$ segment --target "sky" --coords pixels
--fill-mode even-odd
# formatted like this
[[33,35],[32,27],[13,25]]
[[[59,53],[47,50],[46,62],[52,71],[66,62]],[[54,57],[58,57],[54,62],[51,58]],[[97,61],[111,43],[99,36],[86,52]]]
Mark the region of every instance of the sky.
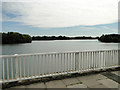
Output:
[[75,36],[99,36],[103,34],[118,33],[118,4],[119,0],[38,0],[40,1],[32,0],[26,0],[22,1],[18,0],[18,2],[13,0],[4,0],[6,1],[2,2],[2,31],[5,32],[12,31],[16,32],[25,33],[32,35],[41,35],[39,36],[46,35],[56,35]]

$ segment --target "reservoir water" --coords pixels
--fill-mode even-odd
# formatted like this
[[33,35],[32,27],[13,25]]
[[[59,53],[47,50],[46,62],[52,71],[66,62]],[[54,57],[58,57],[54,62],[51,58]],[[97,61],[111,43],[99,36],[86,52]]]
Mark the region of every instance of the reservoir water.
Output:
[[75,51],[93,50],[101,50],[118,49],[118,43],[104,43],[100,42],[97,40],[54,40],[56,41],[52,40],[54,41],[33,41],[32,43],[18,44],[8,44],[1,46],[0,47],[2,47],[2,54],[5,55],[21,54],[39,53],[54,52]]

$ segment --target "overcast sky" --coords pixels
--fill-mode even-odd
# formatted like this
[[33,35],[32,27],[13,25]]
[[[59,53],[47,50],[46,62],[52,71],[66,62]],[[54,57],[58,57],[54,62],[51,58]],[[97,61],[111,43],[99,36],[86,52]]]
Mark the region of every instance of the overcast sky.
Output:
[[[39,0],[39,2],[35,0],[29,0],[29,2],[22,2],[19,0],[19,2],[11,2],[13,1],[9,2],[9,0],[5,0],[2,4],[3,26],[3,30],[7,31],[14,30],[12,31],[26,32],[31,33],[29,34],[35,35],[38,33],[38,34],[44,34],[45,36],[45,31],[40,31],[42,30],[46,30],[46,35],[48,35],[53,29],[51,28],[55,28],[57,33],[55,33],[56,35],[62,33],[60,34],[67,35],[63,32],[68,32],[66,31],[64,31],[62,32],[57,30],[61,30],[65,29],[66,30],[66,27],[72,27],[67,29],[72,29],[73,32],[69,31],[71,32],[70,36],[74,32],[73,36],[76,35],[77,35],[78,32],[75,33],[74,31],[75,27],[80,27],[76,29],[78,30],[85,35],[92,35],[92,33],[86,33],[87,31],[84,32],[80,30],[91,30],[94,34],[99,35],[104,33],[103,29],[104,30],[109,30],[105,32],[110,33],[116,33],[117,31],[118,11],[118,1],[120,0]],[[98,32],[94,31],[95,29],[97,30],[100,29],[103,31]],[[25,29],[26,30],[20,30],[19,28]],[[33,32],[31,31],[29,32],[29,28],[30,30],[34,30]],[[101,28],[97,26],[101,26],[103,28]],[[14,25],[13,27],[12,29],[12,25]],[[108,27],[111,26],[112,24],[112,27]],[[52,34],[53,33],[49,34],[52,35]],[[23,0],[26,1],[28,0]],[[33,33],[36,32],[37,32],[37,33]],[[10,26],[11,24],[11,28]]]

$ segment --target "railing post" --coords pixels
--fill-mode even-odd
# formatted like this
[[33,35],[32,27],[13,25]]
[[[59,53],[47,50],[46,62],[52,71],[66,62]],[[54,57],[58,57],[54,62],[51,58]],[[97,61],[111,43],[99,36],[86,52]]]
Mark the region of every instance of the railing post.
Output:
[[79,69],[79,52],[75,52],[75,71],[78,71]]
[[[120,50],[118,50],[118,67],[120,67]],[[119,74],[120,74],[120,73],[119,72]]]
[[15,77],[17,80],[18,76],[18,64],[17,55],[19,54],[15,54]]

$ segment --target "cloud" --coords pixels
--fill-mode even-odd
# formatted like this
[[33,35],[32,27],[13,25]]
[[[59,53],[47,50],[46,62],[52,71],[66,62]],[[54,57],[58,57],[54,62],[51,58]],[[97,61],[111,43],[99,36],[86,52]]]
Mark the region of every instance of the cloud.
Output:
[[[120,0],[39,0],[39,2],[37,2],[34,0],[29,0],[34,2],[3,2],[3,19],[4,21],[15,22],[19,22],[23,24],[24,25],[30,25],[34,27],[48,27],[46,28],[55,27],[66,27],[82,25],[94,25],[111,23],[116,22],[118,18],[118,1]],[[14,17],[10,17],[10,15],[16,16]],[[10,0],[5,0],[8,1]]]

